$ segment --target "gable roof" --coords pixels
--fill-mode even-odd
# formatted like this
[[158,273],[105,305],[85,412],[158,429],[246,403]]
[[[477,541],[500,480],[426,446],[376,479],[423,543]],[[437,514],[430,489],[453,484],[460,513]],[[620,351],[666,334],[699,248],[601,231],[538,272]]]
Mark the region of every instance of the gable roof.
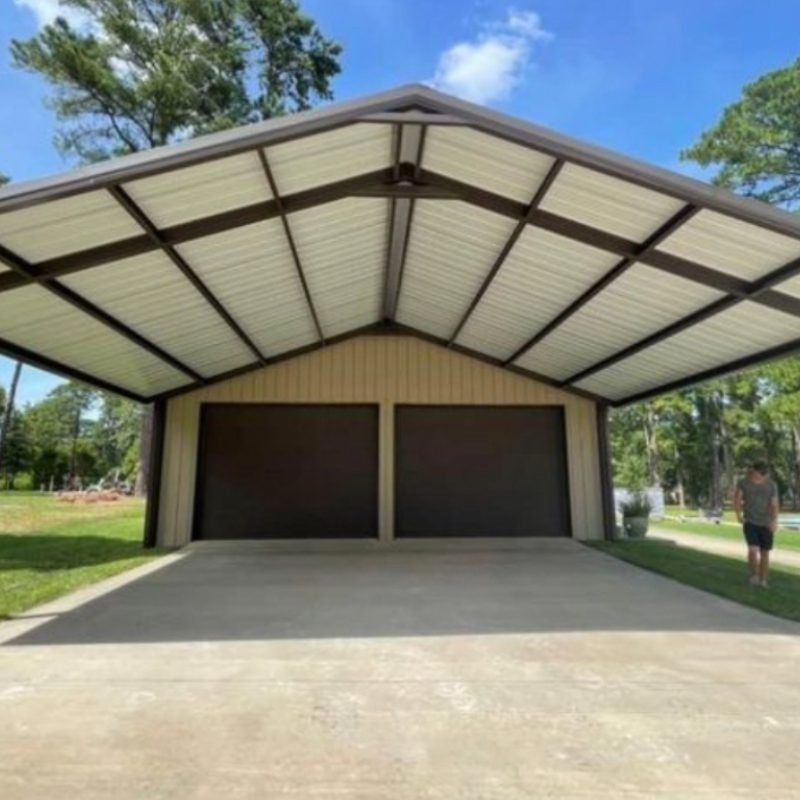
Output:
[[0,352],[144,400],[186,390],[381,325],[392,325],[562,388],[619,405],[794,351],[800,346],[800,217],[708,185],[580,142],[422,87],[411,86],[86,167],[51,179],[15,184],[0,191]]

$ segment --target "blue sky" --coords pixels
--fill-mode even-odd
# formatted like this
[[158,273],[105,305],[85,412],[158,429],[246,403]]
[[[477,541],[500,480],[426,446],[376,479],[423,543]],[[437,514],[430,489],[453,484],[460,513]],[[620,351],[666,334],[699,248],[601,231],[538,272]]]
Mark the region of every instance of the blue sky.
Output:
[[[673,0],[669,4],[650,0],[536,0],[511,3],[495,0],[302,0],[301,6],[317,20],[325,34],[344,44],[343,72],[335,82],[336,99],[344,99],[415,81],[431,82],[440,88],[607,147],[700,177],[698,169],[680,163],[677,154],[718,118],[721,109],[738,97],[743,84],[800,56],[797,37],[800,9],[796,0]],[[9,39],[29,37],[55,13],[59,0],[0,0],[0,169],[19,181],[69,169],[52,145],[55,121],[44,103],[49,90],[42,80],[10,68],[8,52]],[[57,382],[50,375],[25,367],[21,387],[21,402],[37,401]],[[0,357],[0,385],[9,384],[11,363]]]

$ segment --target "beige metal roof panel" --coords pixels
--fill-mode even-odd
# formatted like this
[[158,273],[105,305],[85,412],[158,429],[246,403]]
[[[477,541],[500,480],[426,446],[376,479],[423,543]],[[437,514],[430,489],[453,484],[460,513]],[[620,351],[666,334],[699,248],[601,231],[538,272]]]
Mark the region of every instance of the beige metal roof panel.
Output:
[[142,234],[142,230],[109,193],[103,190],[92,192],[0,214],[0,243],[27,261],[36,262]]
[[723,295],[719,292],[640,264],[636,264],[567,320],[550,335],[522,356],[516,363],[521,366],[558,379],[565,379],[713,302]]
[[389,204],[387,200],[374,198],[353,198],[321,206],[289,216],[289,222],[310,292],[324,335],[328,338],[379,321],[381,317],[388,231]]
[[660,250],[703,264],[747,280],[754,280],[800,256],[800,239],[784,236],[710,210],[702,210],[658,246]]
[[800,336],[800,319],[750,302],[743,302],[732,308],[597,373],[578,383],[576,387],[615,399],[620,399],[652,389],[781,344]]
[[0,293],[0,337],[48,358],[144,396],[149,396],[191,383],[191,378],[180,372],[124,337],[38,286],[30,286]]
[[443,338],[450,337],[515,227],[514,221],[458,201],[417,201],[413,215],[410,236],[397,313],[399,322]]
[[392,163],[392,129],[390,125],[360,123],[269,147],[266,153],[280,195],[292,194],[312,187],[335,182],[361,174],[389,167]]
[[312,319],[280,219],[274,219],[185,243],[177,248],[180,253],[253,341],[266,358],[315,342],[317,338]]
[[538,228],[528,227],[521,235],[458,337],[458,343],[470,348],[505,360],[612,268],[619,260],[617,256]]
[[423,154],[422,166],[426,169],[528,204],[556,159],[542,153],[466,127],[448,126],[438,128],[434,126],[428,129]]
[[540,207],[545,210],[576,221],[641,243],[686,204],[682,201],[578,165],[567,163],[549,189]]
[[124,188],[157,228],[162,228],[272,199],[272,195],[260,160],[255,151],[171,171],[125,184]]
[[253,355],[210,305],[166,256],[159,251],[72,274],[61,279],[63,283],[205,377],[209,377],[252,361]]

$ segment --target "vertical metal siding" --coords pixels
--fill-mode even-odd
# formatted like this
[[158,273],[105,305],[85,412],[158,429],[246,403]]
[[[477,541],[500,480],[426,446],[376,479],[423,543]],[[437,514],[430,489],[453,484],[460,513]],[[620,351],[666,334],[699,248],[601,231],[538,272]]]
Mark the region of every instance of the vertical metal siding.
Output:
[[379,491],[380,536],[384,541],[392,538],[394,472],[393,405],[403,403],[563,405],[565,409],[572,523],[576,539],[603,538],[603,523],[595,403],[409,336],[364,336],[171,399],[168,404],[159,523],[159,544],[177,547],[190,541],[200,408],[202,402],[376,402],[381,403]]

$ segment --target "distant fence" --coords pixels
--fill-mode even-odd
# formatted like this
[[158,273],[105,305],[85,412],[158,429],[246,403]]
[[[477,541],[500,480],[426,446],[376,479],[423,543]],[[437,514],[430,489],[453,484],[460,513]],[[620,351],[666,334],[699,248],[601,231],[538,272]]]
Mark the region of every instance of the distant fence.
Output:
[[[657,487],[644,490],[644,492],[651,504],[651,509],[650,518],[655,519],[663,519],[665,515],[665,499],[663,489]],[[615,513],[621,517],[621,504],[630,499],[634,493],[630,490],[622,488],[615,488],[614,493]]]

